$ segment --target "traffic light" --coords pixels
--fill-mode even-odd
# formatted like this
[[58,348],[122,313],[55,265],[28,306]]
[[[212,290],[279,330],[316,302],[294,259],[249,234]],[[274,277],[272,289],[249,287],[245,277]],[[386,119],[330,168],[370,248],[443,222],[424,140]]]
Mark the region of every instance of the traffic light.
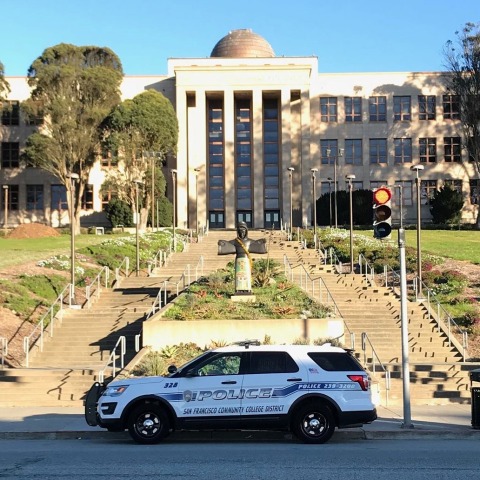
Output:
[[391,215],[392,217],[391,202],[392,194],[390,189],[386,187],[381,187],[373,191],[373,206],[374,218],[373,223],[374,233],[374,237],[380,239],[387,238],[390,234],[392,229],[391,224]]

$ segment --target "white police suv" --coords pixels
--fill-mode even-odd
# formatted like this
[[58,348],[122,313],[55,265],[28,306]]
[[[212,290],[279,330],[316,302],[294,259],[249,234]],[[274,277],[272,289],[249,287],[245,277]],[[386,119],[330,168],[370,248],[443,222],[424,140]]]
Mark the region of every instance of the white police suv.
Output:
[[98,425],[111,431],[128,430],[135,441],[145,444],[157,443],[174,430],[223,429],[290,430],[302,441],[308,443],[323,443],[329,440],[336,427],[343,428],[360,426],[377,419],[376,410],[371,399],[369,376],[349,351],[326,344],[322,346],[288,345],[272,346],[249,341],[208,351],[179,368],[171,366],[167,377],[142,377],[117,380],[106,385],[95,383],[88,393],[85,404],[85,415],[87,423],[92,426]]

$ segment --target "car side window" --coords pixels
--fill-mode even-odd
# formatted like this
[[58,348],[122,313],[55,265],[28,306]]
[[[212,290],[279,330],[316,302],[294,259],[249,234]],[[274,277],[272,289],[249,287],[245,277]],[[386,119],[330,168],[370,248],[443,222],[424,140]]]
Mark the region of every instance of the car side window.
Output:
[[231,375],[238,375],[240,372],[241,354],[235,354],[230,353],[226,354],[219,354],[213,357],[209,358],[207,362],[201,365],[197,369],[197,375],[202,376]]
[[356,359],[351,355],[347,353],[333,352],[311,352],[307,355],[320,367],[326,371],[363,371],[362,367]]
[[285,352],[252,352],[250,359],[250,366],[247,373],[252,374],[290,373],[296,372],[299,370],[298,366],[289,354]]

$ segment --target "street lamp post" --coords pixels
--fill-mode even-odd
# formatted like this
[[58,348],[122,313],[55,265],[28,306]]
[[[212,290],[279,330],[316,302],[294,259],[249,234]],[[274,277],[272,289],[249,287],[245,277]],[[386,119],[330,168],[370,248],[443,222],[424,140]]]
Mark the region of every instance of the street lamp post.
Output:
[[332,194],[331,189],[332,179],[333,178],[329,177],[327,179],[329,186],[329,223],[330,229],[332,226]]
[[293,231],[293,203],[292,205],[293,197],[293,174],[294,168],[292,167],[288,167],[287,169],[289,172],[290,192],[290,220],[289,218],[290,224],[290,235],[292,235]]
[[172,182],[173,188],[173,220],[172,224],[173,234],[173,248],[175,252],[176,250],[176,190],[177,170],[175,169],[171,169]]
[[3,185],[4,195],[4,229],[7,229],[8,221],[8,193],[9,189],[8,185]]
[[348,179],[349,193],[349,198],[350,220],[350,273],[354,272],[353,246],[353,185],[352,181],[355,179],[355,175],[351,174],[346,176],[347,181]]
[[140,276],[139,275],[140,267],[140,255],[139,234],[140,210],[139,207],[139,186],[144,184],[141,180],[135,180],[135,215],[136,249],[136,277]]
[[414,165],[409,168],[416,173],[415,181],[416,185],[417,214],[417,280],[417,299],[422,298],[422,275],[421,252],[421,181],[419,175],[422,170],[424,170],[424,165]]
[[313,216],[314,238],[314,245],[315,251],[317,248],[317,225],[316,204],[316,172],[318,172],[318,168],[312,168],[311,170],[312,174],[313,200]]
[[70,189],[70,207],[69,211],[70,221],[71,245],[70,260],[71,265],[70,266],[71,270],[70,281],[71,285],[70,290],[70,305],[76,305],[75,292],[75,204],[75,184],[79,179],[79,175],[75,173],[70,173],[65,176],[70,180],[71,184]]

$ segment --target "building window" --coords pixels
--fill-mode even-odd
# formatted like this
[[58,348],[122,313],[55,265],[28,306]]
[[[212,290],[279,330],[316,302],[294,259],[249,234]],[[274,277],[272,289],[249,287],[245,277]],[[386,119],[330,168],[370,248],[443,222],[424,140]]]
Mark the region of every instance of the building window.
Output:
[[387,164],[387,139],[370,139],[369,150],[370,164]]
[[386,96],[374,96],[369,98],[369,120],[373,122],[378,122],[382,121],[382,122],[386,121]]
[[412,163],[412,142],[411,138],[395,138],[394,141],[394,163]]
[[[395,186],[398,186],[400,188],[392,188],[392,201],[393,205],[400,207],[400,195],[402,199],[402,206],[413,206],[413,191],[412,187],[413,183],[411,180],[407,181],[401,181],[395,181]],[[401,195],[399,191],[401,187]]]
[[454,162],[461,163],[461,141],[460,137],[444,137],[444,162]]
[[264,133],[263,144],[264,166],[264,208],[270,212],[268,219],[265,216],[265,227],[271,227],[274,223],[278,228],[278,223],[275,222],[276,214],[280,206],[279,169],[279,127],[280,123],[279,112],[278,99],[274,98],[264,98],[263,103],[263,127]]
[[223,126],[224,122],[223,115],[223,99],[209,99],[208,104],[208,177],[209,194],[208,198],[209,218],[215,220],[210,222],[211,228],[224,228],[224,197],[225,193],[224,180],[224,147]]
[[436,97],[433,95],[418,95],[419,116],[419,120],[435,120],[436,116]]
[[362,122],[362,97],[345,97],[344,101],[345,113],[345,122]]
[[480,203],[480,179],[471,179],[469,183],[470,189],[470,203],[473,205],[479,205]]
[[363,165],[363,150],[362,139],[345,139],[345,163],[353,165]]
[[378,188],[384,187],[387,185],[387,181],[385,180],[381,181],[370,181],[370,188],[372,191]]
[[[236,111],[235,136],[235,156],[236,168],[235,172],[236,184],[236,204],[237,212],[242,211],[243,222],[250,217],[250,221],[246,221],[248,227],[252,226],[251,214],[252,206],[252,154],[251,131],[251,99],[237,99],[235,107]],[[269,123],[265,125],[271,130],[264,130],[264,138],[273,138],[278,139],[278,124]],[[274,186],[278,187],[278,177]],[[237,214],[237,221],[239,219]]]
[[446,179],[444,181],[444,185],[448,185],[451,189],[459,193],[462,193],[462,180]]
[[44,189],[43,185],[26,185],[26,209],[31,211],[32,210],[44,210]]
[[437,181],[435,180],[420,180],[421,182],[421,202],[423,205],[427,205],[434,194],[437,189]]
[[85,186],[81,200],[81,208],[84,210],[92,210],[93,208],[93,185],[89,184],[85,185]]
[[435,163],[437,160],[437,151],[436,138],[419,138],[419,156],[420,162],[427,163]]
[[51,210],[56,210],[60,211],[64,210],[68,210],[67,195],[66,186],[58,184],[53,184],[55,185],[51,185]]
[[[19,186],[9,184],[7,191],[7,206],[8,210],[12,210],[17,211],[19,208]],[[1,202],[2,208],[5,208],[5,194],[3,191],[1,197]]]
[[115,197],[114,193],[110,190],[106,191],[103,191],[102,194],[102,211],[106,211],[109,203],[112,199],[112,198],[116,198]]
[[19,148],[19,142],[2,142],[1,147],[1,164],[2,168],[19,168],[19,157],[20,153]]
[[1,124],[5,126],[18,126],[20,118],[20,108],[19,101],[6,101],[1,103],[2,109],[2,115]]
[[118,152],[114,151],[111,150],[105,147],[103,147],[101,151],[101,165],[102,167],[107,169],[117,165],[118,163]]
[[393,96],[394,117],[394,121],[411,121],[411,96]]
[[444,119],[449,119],[454,120],[460,118],[460,100],[458,95],[443,95],[443,115]]
[[321,97],[320,100],[320,104],[321,122],[337,122],[337,97]]
[[321,164],[328,164],[333,165],[337,161],[338,149],[338,140],[321,140],[320,144],[321,154]]

